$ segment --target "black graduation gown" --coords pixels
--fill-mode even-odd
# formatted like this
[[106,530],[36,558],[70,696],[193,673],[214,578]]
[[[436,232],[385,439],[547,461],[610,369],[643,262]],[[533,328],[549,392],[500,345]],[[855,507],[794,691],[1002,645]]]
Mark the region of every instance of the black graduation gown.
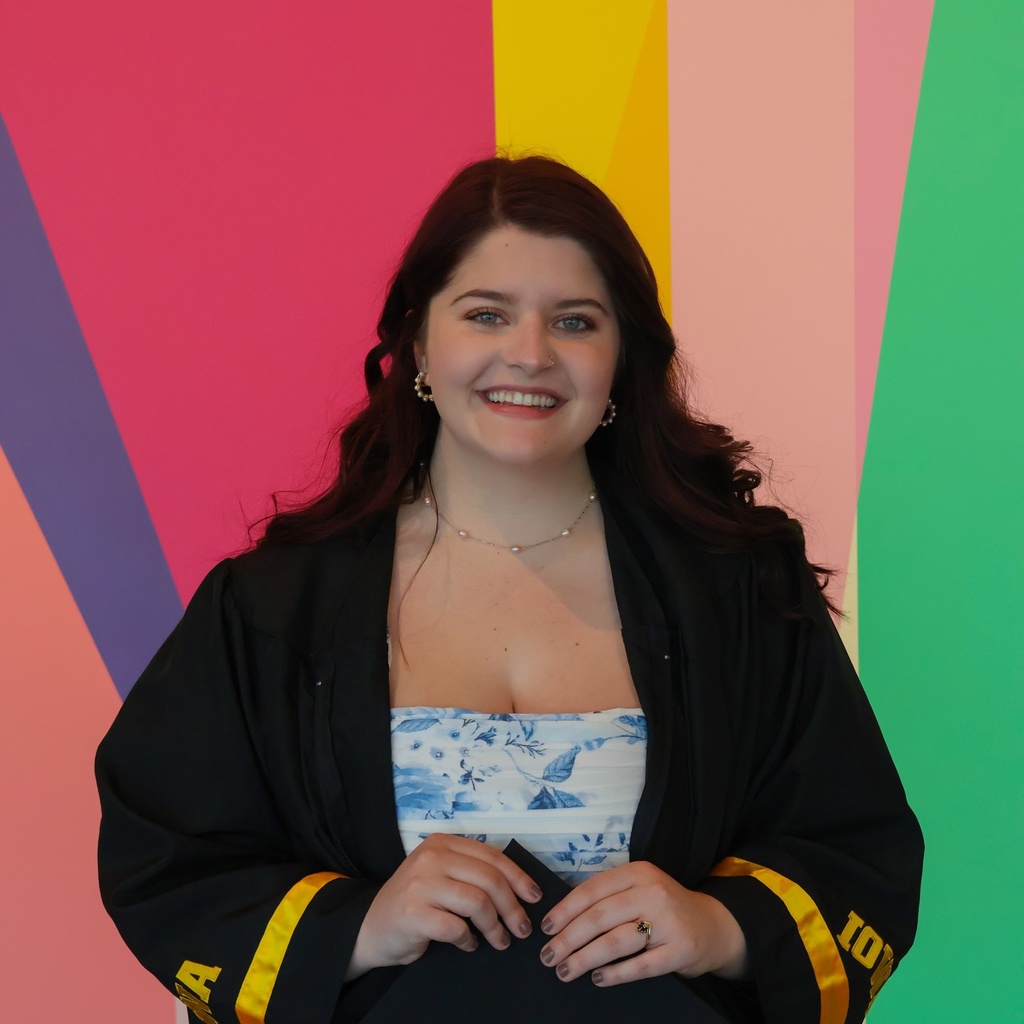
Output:
[[[206,1023],[322,1024],[359,1018],[402,968],[377,970],[343,987],[346,966],[367,907],[404,856],[396,822],[391,774],[386,620],[395,538],[393,514],[361,530],[316,545],[268,547],[218,565],[200,586],[181,621],[132,690],[96,755],[101,804],[100,883],[105,906],[138,959]],[[702,889],[725,903],[744,929],[754,978],[749,986],[698,978],[693,987],[732,1020],[784,1024],[857,1022],[914,939],[923,848],[921,835],[871,710],[804,561],[789,558],[789,578],[805,614],[789,618],[766,605],[752,558],[703,552],[681,531],[642,507],[619,485],[596,475],[604,514],[607,546],[628,661],[649,726],[646,778],[632,833],[631,858],[649,860],[689,887]],[[529,1017],[544,1020],[526,999]]]

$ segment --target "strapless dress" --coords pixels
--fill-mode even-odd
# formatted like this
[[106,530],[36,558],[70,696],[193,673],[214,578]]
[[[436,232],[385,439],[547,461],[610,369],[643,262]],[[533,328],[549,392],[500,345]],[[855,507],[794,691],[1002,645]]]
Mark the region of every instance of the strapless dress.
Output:
[[572,886],[580,883],[592,873],[628,862],[632,825],[645,778],[647,723],[641,709],[617,709],[571,714],[488,714],[460,708],[400,707],[391,710],[391,736],[394,788],[399,829],[407,855],[432,833],[441,832],[469,837],[502,849],[512,837]]

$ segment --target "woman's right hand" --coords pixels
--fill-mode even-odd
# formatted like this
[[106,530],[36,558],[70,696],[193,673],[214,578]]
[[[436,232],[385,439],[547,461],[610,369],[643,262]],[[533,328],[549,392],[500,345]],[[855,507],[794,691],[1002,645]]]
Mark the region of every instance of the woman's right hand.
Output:
[[422,956],[431,941],[451,943],[469,952],[479,945],[469,923],[496,949],[506,949],[512,942],[511,936],[527,937],[533,929],[519,900],[534,903],[542,897],[539,889],[530,877],[501,852],[473,839],[436,833],[429,836],[404,861],[378,893],[364,918],[345,979],[350,981],[374,967],[408,964]]

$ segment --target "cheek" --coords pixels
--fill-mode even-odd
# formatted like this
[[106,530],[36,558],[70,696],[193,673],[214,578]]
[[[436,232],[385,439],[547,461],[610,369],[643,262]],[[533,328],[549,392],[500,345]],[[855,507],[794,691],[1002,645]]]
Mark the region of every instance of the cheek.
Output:
[[478,337],[450,337],[436,338],[424,349],[432,377],[436,376],[452,382],[464,384],[472,381],[492,365],[494,358],[494,350]]
[[448,348],[428,350],[429,381],[435,390],[435,401],[440,401],[441,406],[447,406],[451,403],[464,400],[466,396],[472,392],[483,368],[478,361],[464,355],[460,358]]
[[588,390],[605,394],[610,390],[618,371],[618,351],[616,347],[599,353],[594,353],[593,357],[582,371]]

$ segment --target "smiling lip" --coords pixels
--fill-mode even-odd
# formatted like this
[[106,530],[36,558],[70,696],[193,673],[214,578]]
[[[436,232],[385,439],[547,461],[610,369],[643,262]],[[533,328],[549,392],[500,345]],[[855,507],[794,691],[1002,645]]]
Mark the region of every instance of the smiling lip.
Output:
[[541,412],[553,409],[560,404],[560,398],[546,391],[500,387],[486,389],[480,392],[485,401],[492,407],[496,409],[520,409]]

